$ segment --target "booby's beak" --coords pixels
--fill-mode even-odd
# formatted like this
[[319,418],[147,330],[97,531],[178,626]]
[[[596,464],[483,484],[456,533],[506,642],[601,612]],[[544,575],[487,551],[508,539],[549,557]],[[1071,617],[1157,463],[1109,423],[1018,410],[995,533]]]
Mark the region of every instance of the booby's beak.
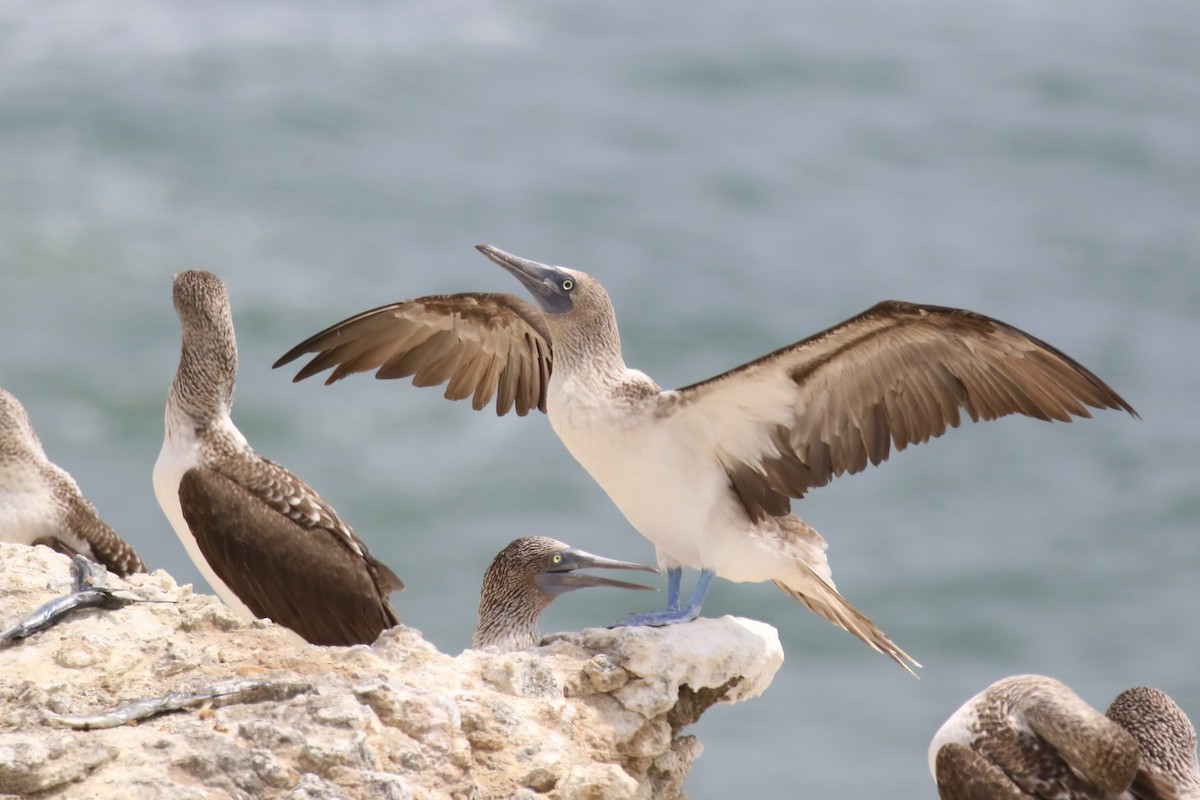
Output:
[[571,312],[573,305],[570,295],[575,286],[575,279],[563,269],[542,264],[516,256],[486,244],[477,244],[476,248],[490,259],[518,278],[546,313],[559,314]]
[[572,548],[560,553],[562,560],[538,574],[535,579],[538,586],[549,595],[554,596],[576,589],[599,586],[640,590],[656,590],[652,587],[617,580],[595,575],[578,573],[577,569],[600,568],[644,571],[658,573],[656,568],[636,563],[619,561],[598,556]]

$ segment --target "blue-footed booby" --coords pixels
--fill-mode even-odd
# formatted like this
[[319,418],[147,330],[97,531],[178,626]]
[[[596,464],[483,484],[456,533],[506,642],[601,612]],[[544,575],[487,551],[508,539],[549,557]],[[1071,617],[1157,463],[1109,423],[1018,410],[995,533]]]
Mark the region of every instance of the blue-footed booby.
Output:
[[[655,544],[658,561],[668,572],[667,610],[628,618],[623,624],[666,625],[696,618],[714,574],[735,581],[770,581],[820,616],[845,629],[907,668],[915,662],[835,590],[823,537],[790,511],[790,499],[886,459],[891,450],[925,442],[960,424],[963,413],[977,421],[1018,413],[1046,420],[1090,416],[1087,406],[1135,411],[1098,377],[1057,349],[1003,322],[965,310],[887,300],[822,332],[705,381],[669,392],[624,362],[613,304],[599,282],[582,271],[540,264],[483,244],[478,250],[516,277],[534,297],[537,308],[512,295],[479,293],[420,297],[369,310],[317,333],[278,359],[276,368],[308,353],[318,354],[294,376],[299,380],[332,367],[327,384],[354,373],[376,369],[376,378],[412,377],[417,387],[448,383],[445,395],[483,409],[494,396],[497,414],[543,410],[568,450],[598,482],[638,532]],[[702,570],[689,603],[680,604],[681,568]]]
[[1155,688],[1137,687],[1121,693],[1104,716],[1061,682],[1041,675],[1019,675],[999,680],[961,706],[936,732],[929,749],[929,765],[943,800],[1200,800],[1200,773],[1196,761],[1196,730],[1170,697]]
[[497,554],[485,573],[481,589],[477,623],[473,639],[473,648],[495,647],[504,652],[523,649],[537,644],[541,637],[537,625],[538,617],[559,595],[580,588],[605,586],[617,588],[651,590],[651,587],[578,572],[582,569],[601,568],[658,572],[653,567],[596,556],[548,537],[522,537],[513,541]]
[[182,353],[166,406],[164,443],[154,469],[153,484],[160,505],[198,570],[227,605],[246,618],[267,618],[294,631],[310,643],[324,645],[368,644],[399,621],[387,598],[404,585],[388,567],[377,561],[345,522],[299,476],[257,454],[230,418],[237,367],[237,349],[227,289],[213,273],[189,270],[174,277],[172,298],[182,326]]
[[135,572],[146,572],[146,567],[131,547],[108,525],[100,518],[95,508],[83,495],[71,475],[49,460],[22,404],[9,392],[0,387],[0,540],[29,545],[42,544],[69,556],[78,554],[101,564],[123,577]]

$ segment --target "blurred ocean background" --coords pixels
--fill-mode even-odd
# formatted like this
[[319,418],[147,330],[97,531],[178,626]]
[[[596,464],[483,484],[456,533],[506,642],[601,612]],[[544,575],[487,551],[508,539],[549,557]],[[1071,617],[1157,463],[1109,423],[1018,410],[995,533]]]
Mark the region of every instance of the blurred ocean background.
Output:
[[[840,591],[925,665],[919,681],[768,586],[717,582],[704,613],[747,615],[778,627],[788,658],[765,696],[739,706],[713,708],[691,729],[706,745],[687,786],[692,798],[935,798],[925,754],[932,733],[959,704],[997,678],[1030,671],[1059,677],[1099,709],[1130,684],[1158,685],[1200,721],[1200,46],[1200,5],[1192,0],[982,0],[597,3],[455,0],[325,3],[121,0],[0,0],[0,384],[22,399],[48,451],[149,564],[207,591],[155,503],[150,480],[180,342],[169,282],[179,269],[208,268],[228,282],[242,357],[234,419],[259,452],[302,474],[409,584],[394,601],[403,619],[449,654],[469,645],[480,577],[493,554],[516,535],[546,534],[607,557],[651,561],[654,553],[566,452],[541,416],[498,418],[409,385],[359,376],[329,387],[269,368],[276,357],[318,329],[364,309],[418,294],[522,289],[471,247],[483,241],[537,260],[585,269],[606,283],[618,311],[628,361],[670,388],[700,380],[833,324],[887,297],[965,307],[994,315],[1053,343],[1097,372],[1140,411],[1142,423],[1111,411],[1069,426],[1016,419],[966,427],[812,494],[796,510],[826,536]],[[578,629],[658,606],[662,598],[593,590],[563,597],[542,619],[544,632]]]

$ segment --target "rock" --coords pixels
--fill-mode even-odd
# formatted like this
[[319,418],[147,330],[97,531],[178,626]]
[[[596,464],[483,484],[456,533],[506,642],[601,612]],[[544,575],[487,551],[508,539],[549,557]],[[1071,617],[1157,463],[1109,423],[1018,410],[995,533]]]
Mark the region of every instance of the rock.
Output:
[[[727,617],[667,628],[594,629],[552,637],[541,647],[513,654],[469,650],[454,658],[442,653],[408,628],[389,630],[372,647],[328,648],[309,646],[276,625],[240,620],[212,596],[195,594],[161,572],[109,580],[121,595],[153,600],[114,610],[87,610],[24,640],[0,648],[0,795],[31,795],[65,800],[179,798],[447,798],[512,798],[562,800],[683,797],[683,781],[703,746],[680,732],[714,703],[744,701],[765,691],[784,658],[774,629],[761,623]],[[0,543],[0,629],[13,624],[43,603],[70,590],[69,560],[47,549]],[[241,680],[267,688],[104,730],[72,730],[49,715],[102,715],[130,701],[196,691]]]

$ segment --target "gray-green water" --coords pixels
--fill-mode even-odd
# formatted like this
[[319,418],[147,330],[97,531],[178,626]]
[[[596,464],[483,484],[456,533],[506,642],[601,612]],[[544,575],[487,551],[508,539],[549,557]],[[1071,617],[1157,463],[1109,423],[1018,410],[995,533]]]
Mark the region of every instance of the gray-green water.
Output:
[[[967,428],[812,494],[796,508],[827,537],[838,587],[926,666],[919,681],[767,586],[718,583],[704,611],[762,618],[780,629],[788,659],[766,696],[738,707],[712,709],[694,729],[707,745],[688,785],[693,797],[933,798],[924,752],[932,732],[959,703],[994,679],[1021,671],[1056,675],[1100,708],[1128,684],[1154,683],[1200,716],[1200,418],[1200,6],[1192,0],[1071,0],[590,3],[522,2],[290,3],[5,0],[0,18],[0,383],[24,401],[48,451],[150,563],[187,582],[200,580],[154,502],[149,477],[161,440],[161,411],[179,350],[169,277],[181,268],[211,268],[229,283],[243,359],[234,418],[260,452],[303,474],[410,585],[395,601],[404,619],[449,653],[468,645],[479,577],[493,553],[517,534],[548,534],[614,558],[654,557],[538,417],[499,419],[410,386],[358,377],[328,388],[268,368],[278,355],[317,329],[363,309],[416,294],[521,288],[471,248],[477,241],[596,274],[614,295],[629,361],[671,387],[701,379],[827,326],[888,297],[968,307],[997,316],[1056,344],[1095,370],[1141,411],[1141,424],[1111,412],[1072,426],[1012,420]],[[639,596],[600,592],[565,597],[546,614],[544,630],[575,629],[658,604]]]

